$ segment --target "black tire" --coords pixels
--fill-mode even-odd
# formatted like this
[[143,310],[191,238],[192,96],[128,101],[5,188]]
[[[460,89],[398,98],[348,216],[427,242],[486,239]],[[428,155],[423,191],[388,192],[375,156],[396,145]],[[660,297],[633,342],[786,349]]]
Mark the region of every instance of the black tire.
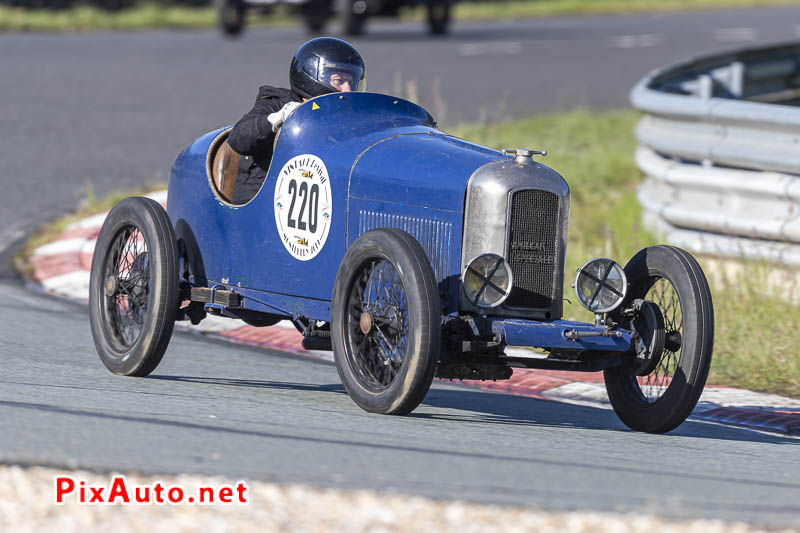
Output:
[[244,28],[245,22],[245,3],[241,0],[215,0],[215,3],[220,31],[225,35],[231,37],[240,35]]
[[435,374],[440,351],[441,323],[440,299],[433,271],[424,250],[410,234],[396,229],[376,229],[359,236],[345,254],[337,274],[332,300],[331,323],[332,343],[337,370],[348,393],[355,403],[368,412],[400,415],[410,413],[425,397]]
[[310,34],[317,34],[321,33],[324,28],[327,21],[327,17],[323,17],[319,15],[314,14],[306,17],[306,24]]
[[368,17],[367,4],[364,0],[345,0],[345,7],[343,15],[344,19],[344,30],[347,35],[352,36],[362,35],[365,29],[365,25]]
[[148,198],[130,197],[121,201],[110,211],[99,234],[93,257],[90,282],[89,307],[90,323],[94,342],[101,360],[110,371],[116,374],[131,376],[145,376],[154,370],[161,360],[171,337],[179,303],[179,285],[177,251],[173,229],[168,216],[160,204]]
[[[708,284],[700,265],[687,251],[671,246],[654,246],[639,251],[624,268],[630,287],[624,303],[619,309],[630,308],[635,298],[653,302],[660,309],[666,334],[665,348],[655,368],[647,375],[637,376],[632,364],[604,370],[604,380],[611,404],[622,422],[633,430],[655,433],[664,433],[677,427],[691,414],[704,388],[710,367],[713,348],[714,330],[713,304]],[[625,328],[629,325],[617,317]]]
[[310,33],[315,34],[322,32],[328,20],[333,13],[331,0],[311,0],[302,6],[300,11],[303,18]]
[[444,35],[448,32],[451,16],[451,10],[452,0],[429,0],[427,7],[427,20],[429,33],[433,35]]

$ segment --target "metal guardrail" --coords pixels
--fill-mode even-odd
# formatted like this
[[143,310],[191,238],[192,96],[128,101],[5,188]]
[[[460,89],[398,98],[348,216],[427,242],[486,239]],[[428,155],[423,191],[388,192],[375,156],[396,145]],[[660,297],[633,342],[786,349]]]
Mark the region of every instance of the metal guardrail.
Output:
[[638,83],[630,93],[633,106],[647,113],[635,130],[640,144],[635,161],[646,177],[638,192],[646,225],[666,237],[668,241],[697,253],[763,259],[800,266],[800,43],[739,51],[699,58],[652,72]]

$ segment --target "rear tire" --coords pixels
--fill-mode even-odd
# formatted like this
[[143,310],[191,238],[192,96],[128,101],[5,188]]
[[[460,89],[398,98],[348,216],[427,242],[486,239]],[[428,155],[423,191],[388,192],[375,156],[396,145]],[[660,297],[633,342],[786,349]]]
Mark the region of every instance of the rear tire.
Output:
[[433,35],[445,35],[448,31],[450,23],[452,0],[429,0],[427,7],[427,20],[429,33]]
[[344,255],[336,278],[332,300],[331,325],[332,343],[337,370],[348,393],[355,403],[368,412],[400,415],[409,413],[418,406],[428,392],[435,373],[440,352],[441,322],[440,300],[433,271],[425,251],[409,233],[395,229],[376,229],[360,235]]
[[241,0],[215,0],[215,5],[217,10],[218,22],[219,27],[222,33],[227,36],[232,37],[240,35],[244,28],[245,22],[245,3]]
[[[713,348],[714,328],[713,304],[708,284],[700,265],[687,251],[671,246],[653,246],[640,251],[625,265],[625,273],[630,285],[625,301],[619,309],[630,308],[635,298],[653,302],[660,310],[665,330],[664,351],[650,372],[644,376],[638,375],[634,365],[625,365],[603,371],[605,384],[612,406],[623,423],[634,430],[655,433],[664,433],[678,426],[689,416],[696,405],[705,385],[710,367]],[[623,327],[630,325],[617,316]]]
[[159,203],[147,198],[131,197],[121,201],[110,211],[99,234],[93,257],[90,281],[89,307],[90,323],[95,346],[104,365],[115,374],[131,376],[145,376],[154,370],[161,360],[170,340],[179,304],[179,285],[177,251],[173,229],[167,214]]
[[322,32],[328,20],[333,14],[330,0],[312,0],[302,6],[301,10],[301,14],[306,23],[309,33],[316,34]]

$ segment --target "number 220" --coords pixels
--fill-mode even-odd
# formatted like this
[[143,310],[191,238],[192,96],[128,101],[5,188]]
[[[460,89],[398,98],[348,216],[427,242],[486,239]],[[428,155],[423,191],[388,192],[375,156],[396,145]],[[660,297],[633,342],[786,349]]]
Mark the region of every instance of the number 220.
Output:
[[[317,218],[319,198],[319,186],[316,184],[312,184],[309,191],[308,183],[303,181],[298,188],[296,179],[292,179],[289,183],[288,190],[292,197],[289,208],[287,225],[291,228],[296,228],[304,231],[308,228],[311,233],[316,233],[317,229]],[[293,217],[294,208],[299,195],[301,202],[299,211],[295,220]],[[306,211],[307,203],[309,208],[306,216]],[[304,215],[308,222],[304,221]]]

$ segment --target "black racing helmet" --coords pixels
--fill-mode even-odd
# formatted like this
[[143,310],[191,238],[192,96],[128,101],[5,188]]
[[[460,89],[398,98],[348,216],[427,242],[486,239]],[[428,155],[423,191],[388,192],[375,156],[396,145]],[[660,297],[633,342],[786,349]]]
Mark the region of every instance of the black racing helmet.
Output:
[[346,82],[351,91],[366,91],[366,71],[364,61],[355,49],[349,44],[343,40],[329,37],[320,37],[311,40],[302,45],[295,54],[290,67],[290,84],[293,91],[306,98],[312,98],[320,95],[342,91]]

